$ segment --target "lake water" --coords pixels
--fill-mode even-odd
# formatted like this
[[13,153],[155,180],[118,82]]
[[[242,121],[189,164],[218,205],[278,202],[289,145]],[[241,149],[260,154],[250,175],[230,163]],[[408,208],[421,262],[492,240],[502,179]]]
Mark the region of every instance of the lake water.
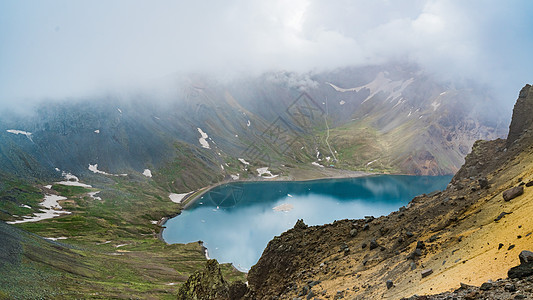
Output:
[[413,198],[418,195],[444,189],[451,179],[451,175],[434,177],[422,176],[379,175],[359,178],[333,179],[299,182],[237,182],[218,186],[205,194],[177,217],[168,220],[162,236],[167,243],[187,243],[201,240],[208,249],[209,256],[223,263],[231,263],[240,270],[246,271],[257,262],[268,242],[275,236],[293,227],[297,220],[302,218],[307,225],[320,225],[343,219],[358,219],[369,215],[377,217],[388,214],[406,204]]

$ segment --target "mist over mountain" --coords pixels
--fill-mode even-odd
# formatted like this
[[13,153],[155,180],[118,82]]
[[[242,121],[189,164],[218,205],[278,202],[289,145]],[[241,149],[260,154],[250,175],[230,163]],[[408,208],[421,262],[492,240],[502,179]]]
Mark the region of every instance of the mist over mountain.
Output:
[[[63,171],[79,175],[95,174],[87,167],[97,164],[99,170],[113,174],[141,173],[150,168],[161,184],[171,184],[171,190],[186,191],[219,181],[258,175],[253,168],[243,174],[239,158],[249,161],[257,167],[269,167],[280,175],[290,176],[291,172],[287,165],[321,168],[330,167],[345,169],[424,175],[453,174],[462,164],[474,141],[483,138],[491,139],[501,137],[508,126],[498,102],[492,95],[491,90],[478,85],[460,86],[438,80],[413,64],[396,64],[346,68],[320,73],[269,72],[256,77],[222,82],[213,77],[198,75],[176,77],[166,85],[155,89],[62,101],[39,103],[32,114],[11,114],[0,120],[0,159],[5,172],[21,177],[39,178],[43,176],[59,177]],[[179,173],[169,171],[179,167]],[[190,168],[182,168],[186,161]]]

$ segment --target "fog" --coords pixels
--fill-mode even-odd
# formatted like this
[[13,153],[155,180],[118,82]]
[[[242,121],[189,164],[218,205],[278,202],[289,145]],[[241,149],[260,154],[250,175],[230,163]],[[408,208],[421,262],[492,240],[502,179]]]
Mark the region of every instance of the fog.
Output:
[[271,70],[285,70],[299,72],[316,72],[342,67],[384,63],[391,60],[404,60],[418,64],[430,73],[448,80],[472,79],[495,89],[501,99],[511,106],[523,84],[532,82],[533,61],[529,55],[533,46],[533,1],[470,1],[420,0],[398,1],[381,0],[367,1],[347,1],[280,0],[266,1],[235,0],[221,1],[152,1],[118,0],[109,1],[29,0],[28,1],[0,1],[0,106],[17,105],[44,98],[84,97],[118,88],[136,87],[156,83],[176,74],[193,72],[210,74],[222,79],[245,75],[252,76]]

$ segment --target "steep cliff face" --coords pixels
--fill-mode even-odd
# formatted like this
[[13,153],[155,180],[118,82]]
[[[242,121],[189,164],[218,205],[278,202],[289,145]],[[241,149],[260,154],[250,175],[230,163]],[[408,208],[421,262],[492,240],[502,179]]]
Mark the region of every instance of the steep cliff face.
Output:
[[[343,220],[321,226],[296,226],[270,242],[259,261],[249,272],[248,279],[254,297],[258,299],[290,299],[294,297],[312,297],[338,299],[345,297],[357,299],[389,298],[396,299],[417,294],[431,294],[443,292],[459,287],[460,283],[479,285],[487,281],[506,277],[509,269],[519,264],[518,255],[521,251],[533,249],[533,222],[530,216],[533,209],[533,155],[533,138],[530,134],[533,108],[530,104],[531,86],[527,85],[522,91],[514,112],[509,135],[510,143],[503,139],[476,142],[464,165],[457,173],[445,191],[416,197],[405,207],[384,217],[361,220]],[[516,193],[512,200],[502,197],[503,192],[517,186],[524,194]]]
[[514,143],[521,137],[523,136],[526,131],[531,131],[532,129],[533,119],[531,113],[533,110],[533,91],[532,86],[528,84],[520,91],[518,99],[513,110],[513,115],[509,130],[506,146],[509,147]]

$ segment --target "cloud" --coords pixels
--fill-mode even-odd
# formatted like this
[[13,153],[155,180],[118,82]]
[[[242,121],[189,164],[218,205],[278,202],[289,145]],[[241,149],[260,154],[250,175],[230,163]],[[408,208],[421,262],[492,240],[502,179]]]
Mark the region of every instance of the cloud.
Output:
[[532,27],[533,2],[525,1],[448,1],[440,0],[374,1],[260,0],[196,1],[142,1],[138,0],[84,1],[52,0],[48,1],[1,1],[0,8],[0,100],[3,104],[44,97],[74,97],[113,87],[156,81],[166,75],[185,72],[205,72],[223,76],[230,76],[244,72],[255,74],[268,70],[317,71],[345,66],[381,63],[393,59],[407,59],[420,64],[429,71],[447,78],[472,78],[513,92],[510,101],[514,101],[516,91],[527,81],[532,65],[529,52],[533,45]]

